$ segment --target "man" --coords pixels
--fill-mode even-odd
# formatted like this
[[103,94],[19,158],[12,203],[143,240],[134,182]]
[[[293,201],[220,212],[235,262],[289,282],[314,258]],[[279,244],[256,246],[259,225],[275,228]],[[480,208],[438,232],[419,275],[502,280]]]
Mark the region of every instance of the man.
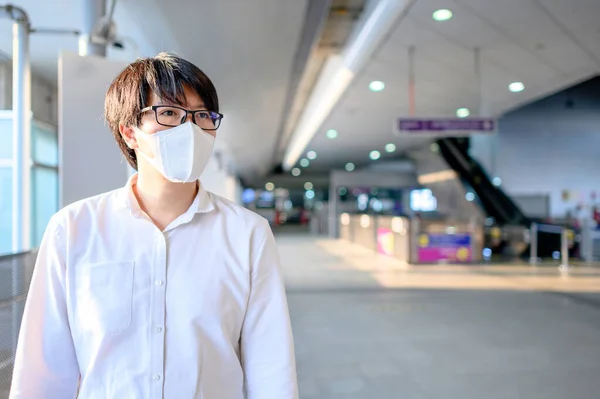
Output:
[[267,221],[245,209],[204,190],[198,179],[210,158],[216,131],[221,121],[216,90],[207,76],[192,63],[173,55],[163,53],[131,63],[114,81],[106,93],[105,116],[117,142],[129,163],[138,171],[123,188],[69,205],[52,217],[41,245],[26,305],[16,356],[11,399],[114,399],[155,398],[178,399],[297,399],[294,350],[286,299],[274,239]]

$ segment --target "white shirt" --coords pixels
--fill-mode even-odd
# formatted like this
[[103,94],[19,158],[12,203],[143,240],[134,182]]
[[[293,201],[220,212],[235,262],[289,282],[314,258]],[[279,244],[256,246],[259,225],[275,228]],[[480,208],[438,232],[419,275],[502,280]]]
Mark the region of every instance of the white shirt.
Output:
[[161,232],[140,208],[131,189],[138,175],[134,175],[124,188],[75,203],[58,212],[50,222],[41,245],[24,313],[15,363],[10,399],[160,399],[294,399],[298,398],[292,333],[276,245],[268,223],[256,214],[200,188],[189,210]]

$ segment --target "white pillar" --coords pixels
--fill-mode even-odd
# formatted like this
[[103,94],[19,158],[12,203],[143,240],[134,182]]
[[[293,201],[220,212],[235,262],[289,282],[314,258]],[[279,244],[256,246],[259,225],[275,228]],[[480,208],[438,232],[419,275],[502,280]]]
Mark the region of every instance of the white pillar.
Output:
[[13,251],[17,252],[30,249],[31,201],[31,74],[29,52],[29,40],[30,26],[27,16],[24,12],[16,12],[12,15],[15,21],[13,27],[13,172],[12,176],[13,198],[13,223],[12,227],[13,235]]
[[106,55],[106,45],[93,43],[90,40],[91,35],[95,27],[102,17],[106,16],[106,0],[81,0],[83,7],[83,25],[82,33],[79,40],[79,55],[83,56],[90,55],[95,55],[105,57]]

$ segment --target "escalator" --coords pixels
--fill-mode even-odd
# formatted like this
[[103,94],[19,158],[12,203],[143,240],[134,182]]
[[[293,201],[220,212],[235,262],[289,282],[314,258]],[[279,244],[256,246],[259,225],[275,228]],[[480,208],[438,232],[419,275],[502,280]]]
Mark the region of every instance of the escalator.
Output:
[[[449,137],[436,140],[441,155],[446,162],[456,173],[464,185],[471,188],[477,196],[479,204],[486,215],[493,220],[495,226],[521,226],[528,229],[535,222],[541,222],[525,215],[510,197],[499,187],[494,185],[482,166],[469,154],[469,148],[470,142],[468,137]],[[551,257],[557,248],[561,247],[560,243],[561,237],[555,231],[563,226],[548,226],[547,230],[541,229],[538,233],[538,257]],[[521,255],[525,256],[529,254],[529,245]],[[572,251],[576,250],[575,246]]]

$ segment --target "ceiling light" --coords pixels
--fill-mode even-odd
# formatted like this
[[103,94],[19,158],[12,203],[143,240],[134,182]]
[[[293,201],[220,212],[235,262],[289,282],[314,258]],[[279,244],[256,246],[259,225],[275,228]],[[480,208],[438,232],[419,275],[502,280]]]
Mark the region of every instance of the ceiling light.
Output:
[[329,129],[326,134],[327,138],[330,139],[334,139],[338,137],[338,133],[337,130],[333,129]]
[[497,177],[494,177],[492,182],[494,186],[498,186],[497,187],[501,186],[502,182],[501,178]]
[[370,155],[368,156],[373,160],[377,160],[381,157],[381,153],[380,152],[375,150],[376,151],[371,151]]
[[308,167],[310,165],[310,161],[308,159],[304,158],[300,160],[300,163],[299,161],[301,167]]
[[345,165],[345,167],[346,171],[351,172],[355,170],[355,165],[352,163],[350,162]]
[[446,21],[452,18],[453,14],[451,10],[445,9],[440,9],[435,11],[432,15],[433,19],[436,21],[441,22]]
[[470,116],[470,110],[467,108],[459,108],[456,112],[457,117],[461,118],[465,118],[469,116]]
[[315,192],[311,190],[307,190],[309,191],[306,191],[305,195],[307,199],[313,199],[315,196]]
[[380,92],[380,91],[384,90],[385,86],[384,82],[380,81],[372,81],[369,85],[369,89],[374,92]]
[[301,170],[298,168],[293,168],[291,172],[292,175],[296,177],[301,175]]
[[314,151],[310,151],[307,153],[307,157],[309,160],[313,160],[317,158],[317,153]]
[[519,92],[523,91],[525,87],[523,83],[521,82],[514,82],[509,85],[509,90],[512,92]]
[[314,187],[312,183],[310,182],[306,182],[304,185],[305,190],[312,190]]
[[465,197],[467,201],[472,202],[475,200],[475,194],[471,192],[468,192]]
[[276,188],[275,187],[274,183],[270,182],[268,182],[267,184],[266,182],[265,189],[268,191],[272,191]]
[[386,152],[391,153],[395,152],[397,148],[395,144],[391,143],[388,143],[385,147]]

